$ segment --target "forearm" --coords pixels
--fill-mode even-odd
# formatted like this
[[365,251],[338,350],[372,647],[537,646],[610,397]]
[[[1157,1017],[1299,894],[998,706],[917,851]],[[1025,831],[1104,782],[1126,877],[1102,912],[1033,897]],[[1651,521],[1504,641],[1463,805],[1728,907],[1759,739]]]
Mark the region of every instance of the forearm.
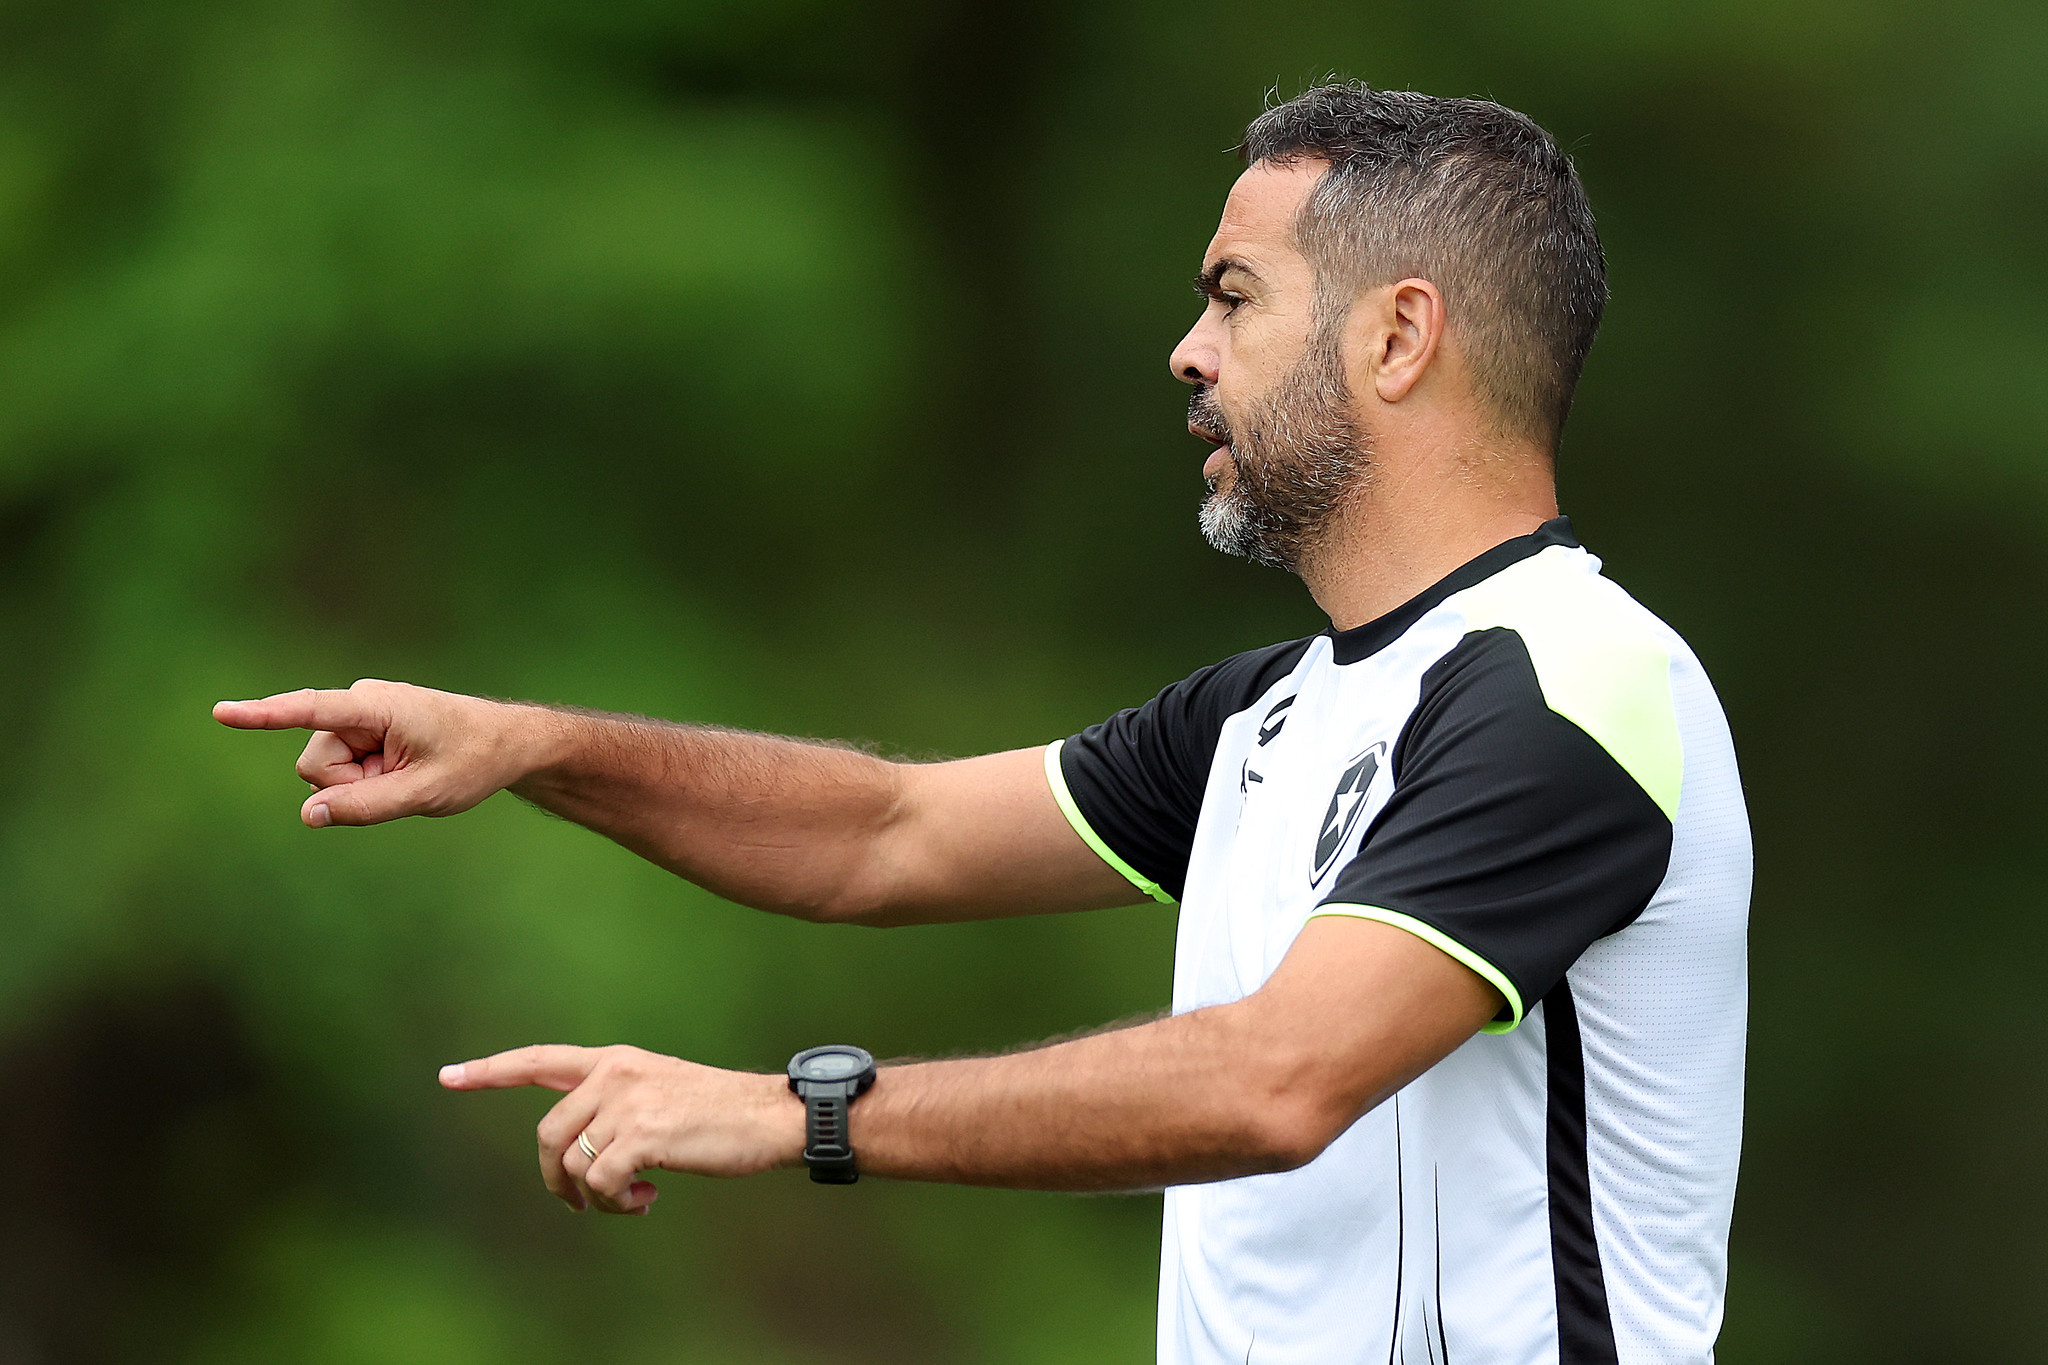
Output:
[[728,899],[758,908],[813,919],[858,919],[877,899],[870,868],[881,837],[899,813],[901,787],[898,766],[850,749],[735,731],[551,708],[521,707],[518,720],[529,757],[511,790],[540,807],[602,834],[643,857]]
[[1501,1007],[1498,992],[1463,965],[1401,929],[1364,921],[1311,920],[1265,987],[1239,1001],[1004,1057],[885,1067],[870,1092],[853,1105],[850,1130],[862,1167],[880,1176],[1074,1191],[1145,1188],[1289,1169],[1312,1160],[1349,1125],[1467,1040]]
[[1276,1036],[1252,1002],[1240,1002],[1007,1056],[886,1066],[870,1091],[854,1105],[851,1131],[863,1170],[882,1177],[1052,1190],[1125,1190],[1207,1181],[1288,1169],[1310,1160],[1378,1096],[1333,1073],[1313,1039]]

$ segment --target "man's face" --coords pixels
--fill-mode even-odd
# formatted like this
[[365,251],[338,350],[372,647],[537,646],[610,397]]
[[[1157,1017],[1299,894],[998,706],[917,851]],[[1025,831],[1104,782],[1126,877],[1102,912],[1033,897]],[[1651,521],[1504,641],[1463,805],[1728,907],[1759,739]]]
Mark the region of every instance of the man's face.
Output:
[[1221,224],[1205,255],[1200,287],[1210,302],[1171,358],[1176,376],[1197,386],[1189,410],[1189,430],[1215,447],[1202,468],[1210,489],[1201,511],[1202,532],[1217,549],[1275,567],[1296,570],[1334,512],[1370,472],[1366,438],[1358,424],[1343,364],[1343,310],[1316,310],[1314,273],[1291,239],[1295,215],[1325,167],[1308,160],[1291,166],[1255,165],[1240,177],[1226,203]]

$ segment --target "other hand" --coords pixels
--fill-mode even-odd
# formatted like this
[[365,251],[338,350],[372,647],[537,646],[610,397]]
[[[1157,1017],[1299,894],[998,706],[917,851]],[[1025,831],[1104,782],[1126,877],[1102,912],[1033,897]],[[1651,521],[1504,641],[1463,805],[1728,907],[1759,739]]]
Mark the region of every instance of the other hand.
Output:
[[[658,1195],[652,1183],[636,1177],[655,1169],[731,1178],[801,1163],[805,1134],[805,1109],[783,1076],[721,1070],[627,1046],[589,1047],[538,1044],[443,1068],[439,1079],[449,1090],[474,1090],[537,1086],[567,1093],[540,1122],[537,1132],[541,1175],[549,1191],[577,1210],[592,1206],[609,1213],[645,1214]],[[577,1142],[582,1136],[598,1154],[594,1161]]]
[[213,708],[213,718],[230,727],[261,730],[306,729],[316,731],[298,760],[297,773],[316,789],[302,806],[301,819],[310,827],[374,824],[410,815],[442,816],[463,812],[527,775],[536,763],[533,751],[549,713],[539,708],[521,707],[394,682],[362,680],[343,690],[302,690],[249,701],[223,701]]

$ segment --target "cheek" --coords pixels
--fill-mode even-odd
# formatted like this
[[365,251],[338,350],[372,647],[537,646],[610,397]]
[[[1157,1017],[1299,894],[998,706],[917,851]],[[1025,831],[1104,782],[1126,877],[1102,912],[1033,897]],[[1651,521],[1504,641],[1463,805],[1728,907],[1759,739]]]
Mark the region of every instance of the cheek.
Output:
[[1216,402],[1232,432],[1241,436],[1267,407],[1274,387],[1266,365],[1246,358],[1240,353],[1237,364],[1220,371],[1215,393]]
[[1287,338],[1275,335],[1275,329],[1258,321],[1249,321],[1228,329],[1219,351],[1219,392],[1240,405],[1258,399],[1272,390],[1275,384],[1288,370],[1292,351],[1280,344]]

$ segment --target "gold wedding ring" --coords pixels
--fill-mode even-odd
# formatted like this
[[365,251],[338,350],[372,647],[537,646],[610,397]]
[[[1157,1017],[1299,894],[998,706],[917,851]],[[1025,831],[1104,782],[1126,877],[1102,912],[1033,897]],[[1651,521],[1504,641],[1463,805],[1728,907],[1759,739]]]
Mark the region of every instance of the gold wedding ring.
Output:
[[598,1151],[591,1145],[587,1130],[577,1137],[577,1147],[594,1163],[599,1157]]

